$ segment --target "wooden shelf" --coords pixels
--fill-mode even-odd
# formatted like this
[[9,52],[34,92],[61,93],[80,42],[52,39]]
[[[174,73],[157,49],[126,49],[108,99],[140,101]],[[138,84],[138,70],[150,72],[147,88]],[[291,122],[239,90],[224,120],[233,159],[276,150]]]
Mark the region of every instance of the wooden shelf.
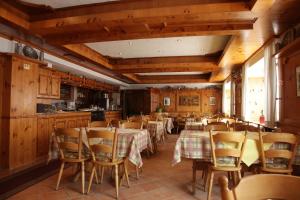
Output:
[[278,58],[288,54],[291,54],[300,48],[300,37],[298,38],[292,42],[281,49],[277,53],[273,54],[273,57],[278,57]]

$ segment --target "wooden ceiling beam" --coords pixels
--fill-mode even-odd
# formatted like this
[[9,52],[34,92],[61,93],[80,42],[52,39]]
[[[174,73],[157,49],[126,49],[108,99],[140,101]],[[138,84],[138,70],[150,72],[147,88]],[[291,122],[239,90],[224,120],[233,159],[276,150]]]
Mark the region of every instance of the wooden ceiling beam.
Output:
[[144,18],[181,15],[200,14],[230,12],[249,11],[249,7],[245,1],[239,0],[241,1],[217,0],[208,1],[190,0],[163,0],[165,1],[157,0],[142,0],[140,1],[120,1],[107,4],[107,3],[95,5],[77,7],[73,8],[58,9],[51,13],[44,13],[41,15],[36,15],[31,18],[33,22],[32,29],[56,28],[58,24],[62,24],[63,26],[83,24],[95,22],[117,21],[121,22],[128,19],[135,20],[135,19]]
[[203,25],[193,25],[189,26],[185,25],[177,26],[168,26],[162,29],[155,29],[145,30],[145,29],[141,32],[132,32],[131,30],[119,29],[112,30],[108,33],[103,31],[89,32],[76,32],[64,34],[53,35],[44,37],[49,43],[61,45],[68,44],[88,43],[106,41],[110,41],[125,40],[134,39],[157,38],[173,37],[184,36],[190,36],[213,35],[234,35],[238,34],[242,31],[249,30],[253,29],[253,23],[246,24],[248,23],[234,24],[225,24]]
[[0,1],[0,19],[2,19],[20,27],[27,30],[30,28],[29,16],[25,13],[17,9],[2,1]]
[[214,71],[219,69],[217,65],[218,57],[214,56],[179,56],[175,57],[166,57],[144,58],[118,59],[110,60],[113,65],[113,70],[120,73],[141,73],[162,72],[189,72],[194,71],[209,72]]
[[134,74],[128,74],[124,73],[126,74],[121,74],[126,77],[135,83],[141,83],[141,81],[139,77],[140,76],[138,76]]
[[208,77],[209,79],[209,74],[202,74],[200,75],[163,75],[139,76],[139,80],[140,79],[142,84],[155,84],[174,83],[205,83],[209,82]]
[[64,45],[63,48],[77,55],[95,63],[100,64],[100,65],[106,67],[104,68],[112,69],[113,67],[109,62],[109,60],[102,55],[96,51],[83,44],[78,44],[74,45]]

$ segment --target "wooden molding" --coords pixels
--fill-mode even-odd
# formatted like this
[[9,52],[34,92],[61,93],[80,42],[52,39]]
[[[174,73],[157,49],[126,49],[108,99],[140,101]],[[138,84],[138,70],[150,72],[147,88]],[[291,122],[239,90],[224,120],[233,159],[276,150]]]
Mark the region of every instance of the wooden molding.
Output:
[[138,76],[139,78],[142,82],[140,83],[147,84],[154,84],[173,83],[207,83],[209,78],[210,74],[202,74],[200,75],[165,75],[147,76]]

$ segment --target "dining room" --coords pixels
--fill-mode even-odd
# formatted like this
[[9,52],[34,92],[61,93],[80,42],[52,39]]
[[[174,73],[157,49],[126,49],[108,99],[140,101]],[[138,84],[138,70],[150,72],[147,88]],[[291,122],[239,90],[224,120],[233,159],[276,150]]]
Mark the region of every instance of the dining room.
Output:
[[122,199],[137,200],[150,199],[173,200],[177,199],[216,200],[250,200],[273,199],[300,200],[300,170],[300,2],[296,0],[87,0],[10,0],[0,2],[0,199],[20,200],[51,199],[63,200],[96,199]]

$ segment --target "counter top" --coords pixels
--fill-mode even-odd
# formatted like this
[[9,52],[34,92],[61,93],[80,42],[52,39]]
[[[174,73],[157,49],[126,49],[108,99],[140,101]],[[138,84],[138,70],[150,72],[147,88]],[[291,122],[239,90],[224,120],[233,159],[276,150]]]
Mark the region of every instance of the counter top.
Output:
[[58,117],[63,116],[61,117],[75,116],[90,115],[91,115],[91,112],[79,111],[66,111],[68,112],[62,111],[63,112],[58,111],[60,112],[48,113],[37,113],[37,116],[40,117]]

